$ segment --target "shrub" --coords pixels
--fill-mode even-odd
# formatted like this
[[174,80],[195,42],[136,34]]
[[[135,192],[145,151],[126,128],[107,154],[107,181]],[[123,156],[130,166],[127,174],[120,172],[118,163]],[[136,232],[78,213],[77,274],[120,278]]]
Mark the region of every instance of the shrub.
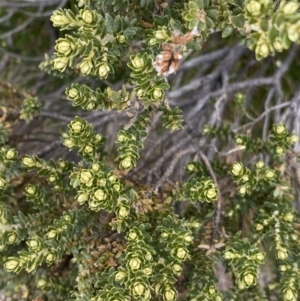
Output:
[[[299,238],[298,192],[299,188],[297,141],[298,128],[288,117],[297,118],[297,77],[293,63],[300,40],[300,17],[298,1],[272,2],[268,0],[227,1],[193,0],[188,1],[80,0],[78,4],[55,10],[51,17],[52,25],[67,34],[58,34],[53,56],[46,56],[40,68],[58,79],[50,85],[63,87],[67,98],[75,108],[68,107],[68,117],[59,102],[48,105],[35,96],[27,95],[22,105],[17,102],[19,114],[15,121],[3,116],[0,131],[1,191],[0,218],[1,280],[5,294],[11,300],[135,300],[280,300],[297,300],[300,287],[298,266]],[[13,140],[23,119],[29,127],[42,117],[53,117],[68,123],[61,135],[63,142],[53,140],[50,145],[27,154],[29,139],[22,142]],[[57,147],[71,151],[58,158],[53,150]],[[41,129],[57,129],[54,122],[44,122]],[[31,133],[37,139],[39,131],[35,128]]]

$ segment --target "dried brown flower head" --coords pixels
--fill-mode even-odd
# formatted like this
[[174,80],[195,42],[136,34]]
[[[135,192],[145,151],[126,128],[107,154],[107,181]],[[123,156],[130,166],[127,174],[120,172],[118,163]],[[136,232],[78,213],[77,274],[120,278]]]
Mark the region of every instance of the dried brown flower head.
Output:
[[181,36],[179,31],[174,31],[172,37],[173,43],[162,43],[162,47],[163,51],[155,57],[156,59],[153,65],[158,74],[165,76],[168,76],[169,74],[176,73],[180,65],[180,61],[183,57],[182,52],[185,44],[193,40],[193,38],[199,33],[195,27],[191,32],[186,33],[185,35]]

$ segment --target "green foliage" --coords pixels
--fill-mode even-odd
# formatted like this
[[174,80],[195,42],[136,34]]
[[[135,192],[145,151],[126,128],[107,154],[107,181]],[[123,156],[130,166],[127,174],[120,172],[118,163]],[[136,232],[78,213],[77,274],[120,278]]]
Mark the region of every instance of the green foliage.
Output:
[[[64,121],[69,118],[68,132],[62,134],[63,144],[74,156],[64,160],[55,158],[48,160],[37,155],[27,155],[11,146],[17,144],[9,135],[9,119],[1,118],[0,129],[0,260],[5,269],[0,271],[5,294],[12,295],[22,285],[30,287],[27,297],[36,300],[90,300],[94,301],[165,300],[262,300],[282,298],[287,301],[296,301],[300,290],[299,255],[299,216],[292,204],[295,199],[288,161],[297,166],[299,158],[291,149],[298,139],[283,123],[273,125],[265,139],[256,137],[253,131],[238,131],[230,120],[203,125],[200,131],[189,130],[188,137],[180,136],[184,119],[181,108],[173,105],[169,98],[173,91],[167,91],[173,85],[167,76],[181,76],[179,66],[182,59],[200,47],[200,41],[205,42],[213,32],[220,32],[221,37],[245,42],[259,60],[290,48],[292,43],[300,43],[299,6],[296,1],[283,1],[277,6],[269,0],[231,1],[190,0],[186,1],[82,0],[66,9],[55,10],[51,18],[53,26],[68,33],[57,38],[53,57],[47,56],[40,68],[53,75],[61,75],[67,83],[65,94],[73,106],[88,111],[117,111],[121,118],[129,117],[129,123],[115,131],[107,133],[115,138],[116,151],[84,114],[73,118],[56,116]],[[155,125],[157,132],[170,130],[169,135],[175,135],[177,144],[169,152],[172,159],[167,169],[159,176],[160,161],[164,161],[166,150],[156,148],[154,140],[148,153],[143,150],[146,138],[152,139],[150,131]],[[19,110],[19,118],[29,122],[40,113],[45,115],[37,98],[28,96]],[[232,103],[232,112],[242,112],[241,120],[248,118],[245,95],[237,92]],[[216,276],[218,265],[225,268],[231,284],[227,291],[221,287]],[[138,164],[143,156],[150,157],[150,152],[156,156],[146,177],[139,170]],[[172,178],[176,163],[186,154],[192,154],[185,162],[187,173],[180,171],[180,176]],[[259,273],[263,273],[263,268],[271,268],[272,280],[264,286],[259,283]],[[207,149],[230,143],[234,148],[224,153],[208,151],[207,157],[201,148]],[[227,89],[225,77],[222,81],[222,97],[214,103],[216,111],[224,96],[236,91]],[[185,151],[177,151],[178,145],[197,140],[196,147],[185,146]],[[78,73],[84,77],[74,83],[65,79]],[[215,144],[209,146],[206,139],[214,140]],[[190,101],[186,106],[198,106]],[[151,176],[156,177],[157,182],[153,183]],[[186,120],[186,126],[190,127],[190,120]]]

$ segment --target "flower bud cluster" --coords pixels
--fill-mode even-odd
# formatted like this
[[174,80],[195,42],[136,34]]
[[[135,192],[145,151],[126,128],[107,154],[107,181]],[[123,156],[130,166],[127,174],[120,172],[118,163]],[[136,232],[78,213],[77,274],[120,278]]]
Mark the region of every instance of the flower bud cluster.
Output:
[[203,177],[199,178],[194,178],[188,182],[184,184],[183,189],[183,194],[185,198],[190,200],[193,204],[197,201],[204,202],[211,202],[217,200],[218,196],[218,192],[215,185],[211,179]]
[[143,100],[146,107],[152,104],[160,104],[165,96],[165,91],[169,86],[161,77],[157,75],[153,68],[153,58],[146,53],[142,54],[140,53],[135,56],[132,55],[130,58],[131,62],[127,64],[132,71],[131,76],[133,80],[132,82],[134,83],[137,96]]
[[137,298],[142,298],[147,301],[151,299],[151,295],[150,284],[149,280],[153,275],[153,271],[152,267],[153,263],[153,249],[146,243],[150,238],[149,234],[145,231],[148,226],[142,224],[134,223],[129,231],[126,236],[128,243],[125,253],[125,257],[122,261],[122,265],[115,274],[115,281],[125,285],[130,289],[131,295]]
[[272,148],[277,156],[281,156],[285,154],[287,150],[288,149],[300,139],[295,135],[294,134],[290,134],[286,128],[286,126],[281,124],[277,124],[279,125],[274,125],[272,130],[270,134],[270,143]]
[[[66,183],[66,178],[68,174],[72,167],[72,164],[67,162],[60,159],[56,164],[54,161],[50,161],[49,163],[44,160],[37,157],[31,156],[25,156],[22,160],[22,166],[28,170],[35,170],[42,175],[47,177],[48,182],[54,189],[54,190],[58,192],[63,191],[67,192],[69,190],[69,186],[67,182]],[[28,186],[29,191],[25,190],[25,194],[28,198],[29,201],[33,202],[37,205],[46,204],[45,200],[42,200],[43,197],[45,197],[45,193],[40,191],[37,187],[33,187],[33,185]]]
[[117,135],[116,143],[120,144],[118,151],[120,154],[118,158],[119,163],[119,167],[123,169],[128,170],[136,166],[137,161],[139,157],[139,149],[143,147],[143,139],[147,134],[145,130],[147,124],[149,120],[149,113],[147,110],[142,113],[139,116],[135,121],[133,125],[127,130],[120,130]]
[[39,102],[37,97],[33,97],[29,96],[24,99],[20,112],[20,119],[22,119],[26,121],[27,122],[31,121],[35,116],[39,114],[41,105],[41,103]]
[[156,293],[162,295],[164,300],[168,300],[170,301],[175,300],[177,296],[177,292],[174,285],[175,283],[174,275],[179,276],[182,272],[182,268],[183,262],[189,257],[188,247],[194,240],[191,230],[185,226],[183,222],[179,222],[173,214],[171,214],[167,217],[163,218],[160,225],[155,229],[160,237],[160,242],[163,247],[164,245],[165,258],[167,258],[168,265],[161,264],[156,268],[160,269],[156,271],[156,275],[165,275],[162,277],[157,276],[154,285]]
[[63,134],[64,141],[64,145],[68,147],[71,150],[77,147],[79,155],[81,155],[86,159],[92,160],[99,156],[99,149],[100,145],[104,143],[104,138],[99,134],[95,132],[92,125],[78,117],[75,117],[75,120],[71,121],[69,125],[68,124],[69,129],[69,133]]
[[[72,29],[76,29],[78,34],[67,35],[63,38],[59,38],[56,42],[55,51],[56,49],[55,58],[52,60],[53,68],[61,72],[65,71],[67,67],[72,68],[78,68],[83,76],[92,75],[102,78],[107,78],[108,75],[114,71],[112,65],[117,59],[116,55],[120,54],[119,50],[117,50],[119,44],[121,45],[126,42],[126,37],[122,35],[115,33],[116,37],[115,39],[107,34],[106,27],[107,27],[102,16],[87,6],[84,8],[79,10],[77,15],[73,14],[69,9],[54,11],[51,19],[55,27],[56,26],[61,27],[61,30]],[[108,52],[108,48],[104,46],[109,42],[113,42],[113,39],[116,50],[113,55]],[[94,33],[98,31],[101,32],[107,37],[102,38]]]
[[[106,171],[104,167],[97,163],[93,163],[91,169],[86,169],[74,170],[70,177],[71,179],[71,183],[76,183],[78,188],[77,200],[81,206],[86,202],[88,202],[89,208],[94,211],[99,211],[100,209],[104,209],[111,212],[116,210],[118,200],[123,189],[123,185],[117,177],[111,172]],[[121,210],[122,206],[121,205],[118,207],[119,213],[125,215],[125,209],[127,208],[125,204],[123,204],[123,209]]]
[[100,109],[105,110],[109,110],[113,109],[122,110],[128,107],[129,94],[126,90],[124,86],[123,86],[122,90],[116,92],[112,90],[108,87],[102,92],[100,88],[98,88],[94,91],[87,86],[76,83],[71,85],[71,87],[66,89],[66,94],[68,99],[73,102],[73,106],[79,106],[85,110],[98,110]]
[[[300,43],[300,15],[298,11],[300,5],[295,1],[281,1],[278,9],[274,10],[272,1],[266,0],[247,0],[245,7],[245,16],[248,22],[249,29],[253,31],[250,38],[252,42],[249,47],[255,50],[256,58],[261,59],[270,55],[274,55],[275,51],[281,52],[290,47],[291,42]],[[269,19],[265,19],[267,15]]]
[[231,175],[233,175],[234,181],[239,184],[238,191],[240,195],[250,194],[254,189],[255,191],[263,187],[267,184],[273,184],[277,178],[277,174],[276,171],[266,167],[265,166],[263,161],[259,161],[253,166],[255,167],[253,171],[251,171],[247,168],[242,165],[242,163],[236,162],[233,164],[230,170]]
[[211,5],[209,1],[190,0],[184,6],[185,10],[181,13],[183,18],[187,23],[186,27],[191,30],[195,29],[201,34],[205,36],[207,31],[214,26],[214,21],[218,14],[218,11],[216,6]]
[[245,240],[238,240],[228,244],[226,249],[223,254],[224,259],[227,260],[229,265],[234,269],[235,273],[238,277],[239,284],[240,288],[247,288],[253,286],[257,284],[258,272],[258,266],[264,262],[265,253],[261,252],[256,248],[253,247],[248,241],[244,239]]
[[164,110],[164,114],[162,117],[164,121],[164,126],[165,128],[169,128],[172,132],[183,128],[182,124],[183,122],[183,117],[181,109],[178,108],[180,107],[175,107],[168,110]]

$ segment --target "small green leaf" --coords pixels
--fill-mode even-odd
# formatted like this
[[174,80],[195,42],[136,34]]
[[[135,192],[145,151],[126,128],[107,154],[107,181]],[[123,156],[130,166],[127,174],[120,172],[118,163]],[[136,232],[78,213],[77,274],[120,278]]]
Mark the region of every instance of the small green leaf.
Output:
[[225,38],[229,36],[233,31],[233,26],[231,25],[227,25],[223,31],[222,34],[222,38]]
[[234,26],[240,28],[242,28],[244,26],[245,20],[243,16],[241,15],[237,16],[233,16],[231,17],[231,21],[233,25]]
[[106,12],[105,16],[107,31],[109,33],[113,33],[114,29],[114,21],[112,17],[107,13]]

